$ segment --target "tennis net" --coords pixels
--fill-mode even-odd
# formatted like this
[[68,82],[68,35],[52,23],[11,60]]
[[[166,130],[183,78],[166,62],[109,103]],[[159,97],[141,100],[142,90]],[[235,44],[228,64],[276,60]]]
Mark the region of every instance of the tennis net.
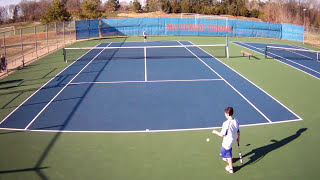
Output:
[[228,57],[227,44],[215,44],[213,45],[185,45],[161,46],[138,46],[116,47],[85,47],[65,48],[63,49],[64,59],[65,62],[79,60],[90,60],[95,59],[106,60],[110,60],[147,59],[175,59],[192,58],[197,57],[202,58],[211,56],[205,52],[209,53],[217,58],[221,58]]
[[320,61],[319,57],[319,53],[320,51],[317,51],[305,49],[293,48],[280,47],[272,46],[266,46],[265,51],[265,57],[272,57],[277,56],[275,57],[285,58],[291,60],[309,60]]

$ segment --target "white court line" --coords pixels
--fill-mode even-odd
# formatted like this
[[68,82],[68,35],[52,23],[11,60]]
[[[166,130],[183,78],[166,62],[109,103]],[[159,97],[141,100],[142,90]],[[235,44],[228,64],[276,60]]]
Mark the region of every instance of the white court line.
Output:
[[[142,133],[161,132],[167,132],[184,131],[203,130],[210,130],[215,129],[219,129],[222,127],[208,127],[206,128],[200,128],[180,129],[160,130],[151,130],[151,128],[148,132],[141,130],[143,131],[77,131],[57,130],[28,130],[24,129],[4,128],[0,128],[0,130],[22,131],[41,132],[50,132],[54,133],[58,132],[71,133]],[[297,119],[295,120],[288,120],[275,122],[267,123],[259,123],[255,124],[239,125],[242,127],[249,126],[253,126],[266,125],[283,123],[290,122],[300,121],[303,119]],[[216,58],[219,61],[224,64],[232,70],[237,73],[241,76],[260,89],[264,92],[262,89],[250,81],[234,70],[227,65]],[[206,53],[211,56],[215,58],[215,57],[210,54],[199,47],[197,48],[199,48]],[[176,80],[167,80],[167,82],[174,81]],[[267,93],[265,92],[267,94],[274,99],[274,98]],[[223,80],[221,79],[215,79],[218,80]],[[71,83],[69,84],[73,84],[75,83]],[[139,81],[142,82],[144,81]],[[276,99],[275,100],[278,102]]]
[[[280,45],[284,45],[295,46],[300,48],[304,48],[299,46],[298,45],[288,44],[282,44],[274,43],[270,43],[256,42],[243,42],[246,43],[252,43],[265,45],[266,44]],[[238,42],[236,41],[235,41],[233,42]],[[258,49],[260,49],[259,47]]]
[[[9,114],[3,119],[0,123],[1,124],[8,118],[17,110],[32,97],[44,87],[54,79],[67,69],[71,66],[81,58],[91,51],[90,49],[89,51],[84,54],[77,59],[77,60],[73,62],[69,65],[56,75],[52,78],[46,83],[42,86],[30,96],[17,107]],[[96,47],[102,43],[99,43],[99,44],[94,47]]]
[[[91,61],[76,74],[62,89],[50,100],[47,104],[33,119],[25,128],[26,131],[31,125],[42,113],[53,101],[55,99],[60,95],[63,91],[77,76],[88,66],[103,52],[103,50],[97,54]],[[107,45],[107,47],[111,45],[111,43]]]
[[[0,130],[17,131],[25,132],[26,131],[31,132],[35,132],[54,133],[79,133],[86,133],[91,134],[95,133],[97,134],[101,133],[101,134],[105,133],[114,134],[119,134],[128,133],[126,134],[133,133],[156,133],[175,132],[195,131],[203,130],[207,130],[220,129],[223,127],[207,127],[203,128],[198,128],[178,129],[159,130],[155,130],[149,129],[149,131],[144,130],[130,131],[86,131],[66,130],[28,130],[24,129],[4,128],[0,128]],[[240,127],[249,127],[265,125],[269,125],[285,123],[288,123],[300,121],[302,120],[285,120],[287,121],[282,121],[267,123],[258,123],[252,124],[240,125]]]
[[[199,47],[201,50],[218,60],[218,61],[226,66],[239,75],[246,80],[252,84],[260,90],[266,94],[278,103],[285,108],[290,112],[295,115],[295,116],[299,118],[300,119],[294,119],[297,120],[303,120],[303,119],[287,107],[278,100],[264,90],[254,83],[232,68],[220,60],[204,50]],[[256,51],[251,49],[247,48],[248,49],[256,52],[258,53],[260,53]],[[290,121],[295,121],[293,120],[287,120]],[[231,42],[234,44],[236,43]],[[240,47],[242,47],[241,45]],[[275,123],[277,123],[276,121]]]
[[70,85],[74,85],[91,84],[117,84],[134,83],[154,83],[171,82],[193,82],[210,81],[221,81],[224,79],[193,79],[189,80],[159,80],[143,81],[114,81],[98,82],[80,82],[70,83]]
[[[186,49],[191,53],[199,60],[204,64],[213,72],[216,74],[222,79],[236,92],[246,101],[264,117],[267,121],[272,122],[267,116],[263,113],[252,103],[234,87],[219,74],[214,70],[206,63],[200,58],[190,50],[187,47]],[[183,44],[180,45],[184,46]],[[199,48],[199,49],[203,50],[200,48]],[[179,40],[178,42],[180,43]]]
[[[177,42],[177,40],[167,40],[165,41],[148,41],[147,43],[153,42],[151,43],[160,42]],[[142,41],[144,40],[140,41],[126,41],[123,43],[143,43],[146,44]],[[112,43],[115,44],[119,44],[120,43],[120,44],[124,42],[114,42]],[[146,45],[142,45],[140,46],[144,46]],[[108,43],[110,42],[105,42]]]
[[146,51],[146,47],[144,47],[144,51],[145,63],[145,81],[147,81],[147,58]]
[[[320,78],[317,77],[303,70],[293,66],[293,65],[288,64],[278,59],[270,57],[271,56],[267,56],[278,61],[279,62],[280,62],[295,69],[300,71],[317,79],[320,79]],[[272,54],[283,59],[298,65],[303,67],[312,71],[315,71],[316,73],[320,73],[316,71],[305,66],[295,62],[286,58],[276,55],[272,53],[270,54]],[[245,43],[239,42],[236,43],[243,44],[244,44],[250,47],[255,48],[253,49],[249,49],[251,50],[263,55],[266,55],[262,53],[254,50],[255,49],[259,49],[255,47]],[[238,46],[242,47],[244,46],[241,46],[233,42],[232,43]],[[243,47],[245,48],[247,47]],[[250,48],[247,48],[248,49]]]

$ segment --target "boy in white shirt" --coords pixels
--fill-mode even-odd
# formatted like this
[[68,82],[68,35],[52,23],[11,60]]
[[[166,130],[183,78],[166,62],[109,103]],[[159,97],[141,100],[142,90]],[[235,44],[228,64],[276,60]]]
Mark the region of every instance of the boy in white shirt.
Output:
[[233,108],[228,106],[225,110],[225,117],[228,119],[223,123],[221,132],[214,130],[211,132],[221,137],[223,137],[223,140],[220,154],[222,158],[222,160],[227,162],[228,164],[225,168],[229,173],[233,173],[232,152],[232,147],[235,140],[236,138],[239,144],[240,140],[240,132],[239,125],[238,121],[234,118],[233,117]]
[[143,32],[144,42],[148,41],[147,40],[147,35],[145,31],[145,29]]

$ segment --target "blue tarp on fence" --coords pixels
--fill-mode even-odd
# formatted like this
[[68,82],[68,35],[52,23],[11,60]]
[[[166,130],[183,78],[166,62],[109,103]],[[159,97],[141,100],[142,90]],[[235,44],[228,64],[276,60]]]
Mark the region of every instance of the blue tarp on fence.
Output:
[[230,24],[232,25],[233,29],[231,36],[250,37],[257,37],[274,38],[281,39],[281,24],[264,22],[253,21],[237,20],[229,20]]
[[104,36],[112,36],[133,35],[141,35],[144,29],[150,35],[165,35],[165,33],[162,26],[160,22],[160,18],[131,18],[129,19],[102,19],[101,22],[101,35]]
[[[148,35],[175,35],[205,36],[226,36],[227,33],[229,36],[252,37],[259,37],[283,39],[298,41],[303,41],[303,27],[294,25],[263,22],[254,21],[238,20],[212,19],[190,18],[174,18],[152,17],[148,17],[144,18],[136,18],[114,19],[101,19],[101,37],[112,36],[137,36],[141,35],[145,29]],[[77,39],[82,39],[94,37],[99,37],[99,24],[98,20],[88,20],[86,21],[77,21]],[[90,28],[85,29],[88,23]],[[87,35],[85,31],[89,31]]]
[[304,27],[302,26],[293,25],[289,24],[282,24],[282,39],[290,40],[294,41],[298,41],[303,42],[304,38]]
[[[141,35],[144,29],[150,35],[188,35],[197,36],[201,35],[220,36],[225,36],[227,31],[226,24],[226,20],[222,19],[205,19],[183,18],[163,18],[160,17],[156,18],[143,18],[121,19],[101,19],[101,32],[102,36],[107,36],[114,35],[112,36],[122,35]],[[228,30],[232,31],[232,27]]]
[[87,39],[95,37],[99,37],[99,20],[83,20],[81,21],[76,21],[76,38],[77,40],[82,39]]

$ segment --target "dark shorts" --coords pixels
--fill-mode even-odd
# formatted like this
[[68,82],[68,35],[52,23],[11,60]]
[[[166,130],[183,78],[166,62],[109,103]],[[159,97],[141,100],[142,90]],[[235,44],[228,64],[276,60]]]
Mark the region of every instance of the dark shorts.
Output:
[[144,36],[144,39],[147,39],[147,36]]
[[226,148],[221,147],[221,151],[220,156],[223,158],[232,158],[232,148],[228,150],[224,149]]

